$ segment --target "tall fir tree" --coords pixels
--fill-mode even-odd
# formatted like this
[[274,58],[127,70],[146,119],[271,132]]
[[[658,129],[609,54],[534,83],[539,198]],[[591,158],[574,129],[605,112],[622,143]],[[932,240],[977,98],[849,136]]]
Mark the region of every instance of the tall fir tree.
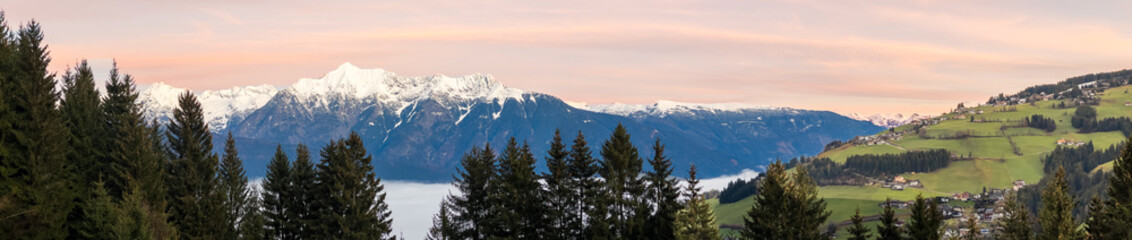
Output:
[[[92,71],[84,59],[77,65],[66,72],[63,77],[63,97],[59,102],[59,109],[64,122],[70,132],[68,142],[72,150],[67,157],[69,164],[76,166],[84,166],[77,171],[79,178],[87,180],[95,180],[105,177],[106,173],[110,173],[111,169],[105,166],[102,158],[105,154],[102,148],[99,144],[104,133],[102,106],[100,94],[96,88]],[[93,185],[87,185],[82,189],[93,188]],[[111,183],[111,185],[122,185],[125,183]],[[92,181],[84,184],[94,184]],[[110,191],[113,197],[114,191]]]
[[911,215],[906,226],[906,230],[911,239],[940,239],[944,219],[941,212],[938,208],[938,204],[930,199],[924,199],[922,195],[917,195],[915,202],[911,207]]
[[488,143],[482,149],[474,148],[461,158],[461,167],[453,178],[453,184],[457,191],[458,195],[449,196],[447,200],[451,202],[450,209],[453,215],[453,221],[457,232],[453,238],[458,239],[472,239],[479,240],[486,239],[496,226],[491,222],[492,190],[490,184],[496,176],[496,159],[493,151]]
[[516,140],[512,137],[499,159],[498,176],[492,185],[496,188],[494,198],[496,204],[492,214],[503,227],[495,236],[503,238],[524,239],[543,239],[545,220],[544,215],[546,211],[541,200],[543,190],[534,171],[535,160],[527,144],[519,145]]
[[878,236],[877,236],[876,240],[903,240],[903,229],[898,226],[897,225],[898,220],[890,203],[892,199],[887,199],[881,215],[880,222],[876,227]]
[[1000,230],[995,232],[994,239],[1005,240],[1029,240],[1033,239],[1032,225],[1030,221],[1030,211],[1018,198],[1016,194],[1012,192],[1006,196],[1003,211],[1004,209],[1003,217],[996,221]]
[[68,215],[75,205],[74,200],[76,193],[74,168],[66,162],[70,150],[67,143],[69,132],[56,106],[60,95],[55,90],[56,82],[53,75],[46,70],[50,62],[40,25],[33,20],[19,29],[14,46],[14,53],[10,56],[12,71],[5,73],[7,93],[3,96],[14,115],[8,117],[12,126],[3,133],[7,155],[4,160],[7,190],[5,196],[6,206],[0,209],[0,231],[13,239],[56,239],[65,238],[69,232],[66,228]]
[[871,235],[871,229],[863,224],[863,218],[860,214],[860,210],[861,209],[857,208],[854,215],[850,218],[852,225],[847,228],[847,233],[850,234],[848,240],[866,240],[870,239]]
[[[128,237],[141,237],[159,239],[172,239],[178,237],[175,228],[168,220],[170,215],[167,208],[165,177],[165,155],[158,124],[148,125],[141,106],[137,101],[138,96],[133,79],[130,75],[121,75],[115,63],[111,69],[102,106],[103,121],[100,123],[105,130],[99,141],[106,152],[103,165],[108,173],[103,176],[111,183],[118,183],[107,187],[114,197],[121,200],[124,221],[129,220],[124,228],[130,230],[122,234]],[[132,224],[145,224],[143,229],[136,229]],[[133,191],[129,197],[137,199],[128,199],[126,190]]]
[[645,236],[644,231],[646,222],[651,210],[645,201],[637,196],[643,196],[646,188],[644,180],[639,177],[642,170],[643,160],[639,155],[638,150],[631,142],[630,136],[625,128],[619,124],[615,129],[608,140],[603,143],[600,154],[602,158],[600,165],[599,173],[604,180],[606,202],[610,211],[609,224],[614,238],[620,238],[633,239]]
[[793,234],[788,229],[793,215],[791,210],[784,210],[789,209],[788,196],[791,192],[790,180],[781,161],[777,161],[768,166],[763,178],[758,185],[759,192],[754,197],[754,203],[748,211],[744,219],[744,228],[741,232],[742,238],[750,240],[759,239],[792,239]]
[[610,226],[607,221],[608,210],[602,202],[606,193],[600,181],[596,178],[599,171],[597,161],[593,156],[583,133],[579,131],[572,144],[568,158],[572,184],[576,190],[576,197],[574,201],[573,216],[580,218],[585,226],[582,230],[581,236],[586,239],[608,239],[611,234]]
[[317,185],[316,178],[317,174],[308,147],[301,144],[296,147],[296,159],[293,163],[290,175],[287,181],[291,182],[291,200],[285,201],[287,218],[293,220],[284,225],[285,229],[293,234],[296,239],[310,239],[316,236],[314,224],[315,225],[319,222],[318,215],[319,208],[315,205]]
[[318,211],[320,221],[316,238],[327,239],[393,239],[390,212],[385,200],[384,187],[373,172],[372,157],[366,153],[361,137],[355,132],[348,137],[329,144],[321,151],[322,160],[319,164],[316,177],[318,193],[314,202],[321,205]]
[[807,168],[798,168],[794,175],[790,194],[788,196],[789,209],[795,209],[795,219],[792,224],[795,239],[813,239],[824,238],[828,235],[817,230],[824,224],[832,212],[826,210],[827,206],[826,202],[818,196],[816,184],[809,175]]
[[685,240],[720,240],[719,225],[716,220],[715,215],[710,205],[700,193],[701,189],[698,185],[699,181],[696,175],[697,173],[696,166],[692,165],[689,170],[689,176],[685,190],[685,195],[688,199],[683,209],[677,213],[673,223],[674,227],[674,235],[676,239]]
[[[147,125],[142,106],[137,101],[138,95],[133,78],[129,75],[121,75],[115,63],[111,69],[109,78],[105,88],[107,93],[103,103],[102,111],[105,119],[102,124],[106,131],[103,136],[102,142],[106,151],[107,178],[119,184],[117,191],[120,193],[136,184],[142,194],[142,200],[150,205],[152,209],[166,209],[165,199],[164,172],[166,160],[157,125]],[[160,232],[155,230],[155,237],[163,236]]]
[[[11,87],[14,83],[10,77],[15,71],[11,60],[14,56],[13,43],[4,15],[4,11],[0,11],[0,202],[13,202],[19,185],[15,175],[20,167],[18,163],[12,156],[11,146],[15,145],[15,136],[12,128],[15,114],[8,96],[14,91]],[[0,204],[0,218],[6,218],[16,212],[22,211],[8,204]],[[10,223],[1,219],[0,223]],[[5,230],[8,228],[0,228]]]
[[[10,202],[15,196],[16,183],[14,175],[17,169],[11,156],[10,146],[15,145],[12,126],[15,113],[9,103],[8,96],[12,91],[11,87],[13,81],[9,78],[14,71],[11,62],[14,52],[12,48],[12,41],[10,38],[10,33],[4,16],[4,12],[0,10],[0,202]],[[0,205],[0,218],[6,218],[13,210],[7,205]]]
[[218,178],[219,192],[223,197],[223,220],[226,224],[226,228],[222,229],[218,229],[223,239],[233,239],[242,238],[244,232],[242,220],[247,219],[247,215],[250,211],[248,182],[243,165],[243,161],[239,158],[239,154],[236,147],[236,143],[230,131],[225,142],[223,155],[219,167]]
[[1038,239],[1045,240],[1068,240],[1083,239],[1083,234],[1076,229],[1078,225],[1071,214],[1076,203],[1070,192],[1066,177],[1066,173],[1063,167],[1059,167],[1042,191],[1041,198],[1041,207],[1039,210],[1039,224],[1041,230],[1038,235]]
[[675,228],[673,224],[677,213],[682,207],[678,200],[680,193],[677,180],[671,176],[673,171],[672,166],[672,161],[664,155],[665,146],[661,144],[659,137],[654,142],[652,148],[654,151],[653,157],[647,162],[652,166],[652,170],[646,173],[645,177],[648,181],[647,198],[650,205],[655,206],[655,210],[649,217],[645,234],[648,239],[675,239]]
[[167,167],[168,177],[166,181],[172,215],[171,219],[183,237],[190,239],[219,239],[230,226],[224,217],[226,214],[221,206],[224,200],[219,188],[217,174],[218,158],[212,151],[212,138],[207,126],[203,120],[203,111],[195,96],[187,91],[179,96],[178,108],[173,111],[173,117],[166,127],[166,136],[172,158]]
[[288,226],[298,221],[291,218],[287,212],[289,210],[288,206],[293,205],[290,201],[294,200],[293,192],[298,189],[293,189],[290,177],[292,173],[290,163],[287,156],[284,152],[281,145],[277,145],[276,151],[273,157],[267,165],[267,172],[262,183],[263,195],[263,214],[265,218],[265,233],[269,239],[290,240],[297,239],[296,232]]
[[569,153],[562,141],[560,131],[556,130],[545,160],[548,171],[542,175],[547,189],[544,204],[547,208],[546,220],[550,221],[544,239],[567,239],[571,237],[580,235],[583,227],[581,215],[574,214],[577,207],[576,201],[578,196],[570,167]]
[[113,170],[106,165],[104,148],[99,144],[105,141],[100,137],[105,136],[102,122],[104,117],[101,111],[100,95],[95,86],[93,73],[85,60],[63,74],[63,96],[59,103],[60,116],[69,131],[67,143],[71,149],[68,153],[66,164],[72,166],[83,166],[74,168],[76,180],[76,192],[74,201],[75,207],[69,215],[66,225],[69,231],[69,239],[82,239],[80,232],[88,232],[93,230],[79,228],[92,225],[82,223],[88,220],[84,215],[86,205],[84,202],[94,195],[89,191],[94,188],[93,184],[94,180],[110,180],[109,186],[105,186],[104,190],[109,190],[111,196],[120,196],[120,186],[125,184],[117,178],[109,178],[105,175]]

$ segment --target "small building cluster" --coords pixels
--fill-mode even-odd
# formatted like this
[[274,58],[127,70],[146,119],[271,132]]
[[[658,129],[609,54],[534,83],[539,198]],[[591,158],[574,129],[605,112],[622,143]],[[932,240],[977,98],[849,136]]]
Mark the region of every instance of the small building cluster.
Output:
[[[986,188],[981,193],[961,192],[948,197],[936,197],[924,200],[938,204],[938,209],[946,219],[957,219],[964,220],[973,217],[980,223],[980,227],[973,230],[960,226],[954,226],[945,230],[945,236],[954,237],[966,236],[971,231],[979,231],[981,235],[987,236],[995,230],[990,227],[984,227],[1006,216],[1004,207],[1006,196],[1012,191],[1017,191],[1027,185],[1025,180],[1015,180],[1012,187],[1004,189]],[[878,207],[890,206],[897,209],[906,209],[913,205],[914,201],[889,200],[879,203]],[[898,183],[910,184],[914,181],[899,177],[895,177],[890,181],[894,186]]]
[[1058,145],[1068,146],[1077,147],[1078,147],[1083,145],[1087,143],[1085,141],[1075,140],[1070,140],[1063,138],[1060,139],[1056,141],[1057,146]]
[[919,180],[914,180],[906,179],[901,176],[895,176],[892,180],[884,182],[882,186],[889,189],[901,191],[908,187],[915,188],[923,188],[923,186]]
[[1016,191],[1026,186],[1026,182],[1024,180],[1018,179],[1020,180],[1015,180],[1013,184],[1013,190]]
[[888,144],[889,142],[898,141],[903,139],[903,132],[885,132],[880,134],[875,135],[861,136],[856,137],[848,141],[850,143],[856,145],[865,145],[870,146],[875,145]]

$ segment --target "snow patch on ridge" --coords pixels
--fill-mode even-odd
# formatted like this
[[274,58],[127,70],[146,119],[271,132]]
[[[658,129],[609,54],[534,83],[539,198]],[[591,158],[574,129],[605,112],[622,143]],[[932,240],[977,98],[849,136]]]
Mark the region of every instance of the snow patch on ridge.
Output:
[[[583,103],[577,103],[567,102],[576,108],[610,114],[625,116],[637,115],[641,114],[653,116],[665,116],[676,113],[694,114],[695,111],[718,112],[738,112],[752,110],[783,110],[787,108],[779,108],[761,105],[756,105],[740,103],[711,103],[707,104],[695,103],[687,103],[664,100],[660,100],[652,104],[626,104],[620,103],[587,105]],[[582,106],[574,106],[578,104]]]
[[900,126],[911,122],[915,120],[927,119],[933,117],[930,115],[921,115],[914,113],[907,115],[898,113],[894,114],[876,114],[868,116],[856,113],[852,113],[845,116],[853,119],[870,122],[875,125],[887,128],[891,128]]

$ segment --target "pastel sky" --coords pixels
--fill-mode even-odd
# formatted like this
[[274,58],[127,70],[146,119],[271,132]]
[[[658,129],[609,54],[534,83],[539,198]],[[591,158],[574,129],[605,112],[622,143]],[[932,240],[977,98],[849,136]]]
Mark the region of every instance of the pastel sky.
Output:
[[939,113],[962,101],[975,102],[1001,92],[1015,92],[1027,86],[1052,82],[1087,73],[1121,70],[1132,65],[1132,1],[685,1],[652,0],[578,1],[172,1],[0,0],[11,26],[34,19],[42,23],[54,61],[51,69],[59,72],[83,58],[107,62],[111,58],[141,83],[163,82],[199,90],[263,84],[286,86],[303,77],[318,77],[347,61],[364,68],[382,68],[404,75],[489,73],[508,86],[555,95],[570,101],[596,103],[650,103],[660,99],[690,102],[733,102],[836,111],[842,113]]

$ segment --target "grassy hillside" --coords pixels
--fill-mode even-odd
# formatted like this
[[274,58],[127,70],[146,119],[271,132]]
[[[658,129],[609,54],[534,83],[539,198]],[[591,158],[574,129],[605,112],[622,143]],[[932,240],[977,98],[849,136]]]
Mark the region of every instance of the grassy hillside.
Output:
[[[874,145],[847,145],[822,153],[817,157],[827,157],[836,162],[844,163],[847,158],[855,155],[899,153],[916,150],[945,149],[954,154],[965,156],[970,156],[971,160],[954,161],[948,168],[932,172],[902,174],[909,179],[919,179],[925,188],[895,191],[874,186],[825,186],[819,188],[819,195],[827,201],[832,214],[829,222],[847,221],[857,207],[861,208],[862,215],[880,214],[881,209],[876,205],[886,198],[909,200],[921,193],[927,196],[947,196],[960,192],[980,192],[984,187],[1005,188],[1012,186],[1014,180],[1024,180],[1029,184],[1037,183],[1043,176],[1041,159],[1056,148],[1058,139],[1078,141],[1091,141],[1100,149],[1125,140],[1124,134],[1118,131],[1081,134],[1069,123],[1075,108],[1054,108],[1062,99],[1007,106],[983,106],[968,108],[962,112],[946,114],[933,119],[944,119],[937,124],[925,126],[923,134],[932,139],[927,139],[915,133],[904,134],[903,138]],[[1132,99],[1132,85],[1107,89],[1100,98],[1100,105],[1096,106],[1098,119],[1123,116],[1132,118],[1132,106],[1126,106]],[[715,203],[717,216],[721,224],[742,224],[742,218],[752,203],[751,197],[735,203],[719,205]],[[1038,129],[1017,127],[1020,120],[1038,114],[1056,121],[1057,129],[1050,133]],[[1111,162],[1097,167],[1097,171],[1111,168]],[[966,133],[970,137],[955,139],[946,138]],[[896,131],[911,130],[911,126],[901,126]],[[980,121],[972,121],[971,116]]]
[[[1055,148],[1059,139],[1092,141],[1099,149],[1125,140],[1122,133],[1117,131],[1080,134],[1069,124],[1074,108],[1059,109],[1052,107],[1062,101],[1060,99],[1008,106],[981,106],[968,109],[962,113],[950,113],[937,118],[947,119],[935,125],[925,126],[925,132],[929,137],[946,138],[959,132],[968,133],[973,137],[958,139],[926,139],[910,133],[902,139],[872,146],[856,145],[845,146],[822,153],[819,157],[827,157],[837,162],[843,162],[847,157],[855,155],[897,153],[910,150],[945,149],[957,155],[972,156],[975,160],[957,161],[945,169],[933,172],[905,174],[906,178],[922,180],[925,190],[946,193],[969,191],[980,191],[984,186],[1002,188],[1010,186],[1014,180],[1021,179],[1033,184],[1043,176],[1041,158]],[[1101,103],[1097,107],[1098,119],[1119,116],[1132,117],[1132,106],[1124,106],[1128,102],[1132,102],[1131,85],[1106,90],[1101,98]],[[1037,113],[1057,121],[1057,130],[1051,133],[1036,129],[1010,127],[1003,130],[1003,126],[1014,126],[1017,121]],[[970,122],[972,116],[980,121],[984,119],[989,122]],[[1110,167],[1110,163],[1099,168]],[[983,114],[970,114],[979,111]]]

